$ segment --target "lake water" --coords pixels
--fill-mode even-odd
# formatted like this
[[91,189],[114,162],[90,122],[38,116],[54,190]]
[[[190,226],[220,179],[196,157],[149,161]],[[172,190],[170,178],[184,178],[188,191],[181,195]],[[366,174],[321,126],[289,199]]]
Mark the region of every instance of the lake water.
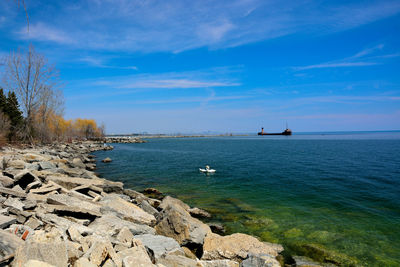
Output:
[[[334,254],[345,257],[364,266],[400,266],[400,132],[362,132],[354,133],[295,134],[291,136],[267,136],[151,139],[145,144],[115,144],[114,151],[100,151],[95,153],[100,160],[108,156],[114,160],[108,164],[98,162],[98,173],[109,179],[124,182],[125,186],[139,191],[147,187],[154,187],[167,194],[175,196],[190,204],[210,211],[213,215],[213,221],[222,222],[226,227],[228,233],[243,232],[258,236],[262,240],[282,243],[289,252],[296,254],[307,253],[300,249],[303,244],[316,244]],[[197,168],[209,165],[218,171],[212,175],[206,175],[199,172]]]

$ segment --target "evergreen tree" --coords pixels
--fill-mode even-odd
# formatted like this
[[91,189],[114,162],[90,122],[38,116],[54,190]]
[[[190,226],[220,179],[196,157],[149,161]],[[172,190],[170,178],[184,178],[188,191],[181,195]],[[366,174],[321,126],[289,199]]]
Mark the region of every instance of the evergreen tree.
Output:
[[19,108],[19,105],[18,100],[15,93],[11,91],[10,91],[6,100],[6,103],[4,111],[8,116],[10,120],[11,128],[10,126],[10,131],[8,137],[9,140],[14,139],[16,135],[18,130],[21,126],[23,123],[23,118],[22,113]]
[[5,112],[5,110],[7,99],[4,93],[3,88],[0,88],[0,112]]

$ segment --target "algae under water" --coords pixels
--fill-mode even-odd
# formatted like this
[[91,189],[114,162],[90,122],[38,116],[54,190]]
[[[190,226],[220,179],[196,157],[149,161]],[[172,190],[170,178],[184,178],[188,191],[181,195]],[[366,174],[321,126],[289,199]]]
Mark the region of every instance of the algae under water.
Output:
[[[346,265],[358,264],[364,266],[400,266],[400,132],[367,132],[362,133],[301,134],[290,136],[261,137],[255,136],[241,137],[178,138],[150,139],[145,144],[115,144],[114,151],[100,151],[95,153],[98,157],[98,173],[109,179],[124,182],[125,187],[141,190],[147,187],[155,187],[163,192],[177,197],[190,204],[210,211],[213,215],[212,221],[222,222],[226,226],[228,233],[241,232],[255,235],[266,241],[282,243],[290,253],[308,255],[320,260],[326,259]],[[199,172],[197,168],[209,165],[218,171],[212,175],[206,175]],[[107,165],[99,161],[108,156],[114,160]]]

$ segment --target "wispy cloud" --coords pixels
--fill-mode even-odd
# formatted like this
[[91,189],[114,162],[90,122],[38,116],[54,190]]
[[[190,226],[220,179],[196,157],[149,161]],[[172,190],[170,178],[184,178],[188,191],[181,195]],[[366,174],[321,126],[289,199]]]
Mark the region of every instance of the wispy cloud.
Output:
[[400,53],[382,54],[376,54],[382,52],[384,45],[379,43],[379,45],[369,48],[364,49],[349,57],[342,59],[334,61],[317,64],[302,66],[293,67],[294,70],[308,70],[312,69],[335,68],[360,67],[374,66],[375,65],[383,64],[383,59],[387,59],[396,57],[400,57]]
[[105,60],[103,58],[88,56],[78,59],[80,60],[78,61],[84,62],[93,67],[101,68],[118,69],[138,70],[139,69],[135,66],[118,66],[107,64]]
[[45,11],[39,8],[45,4],[39,1],[31,10],[31,21],[41,21],[37,23],[32,23],[29,35],[26,34],[26,26],[16,33],[19,38],[50,42],[58,44],[87,49],[136,51],[147,52],[165,51],[174,52],[203,47],[208,47],[212,49],[230,47],[269,39],[295,33],[312,34],[325,34],[345,30],[376,21],[400,13],[400,2],[393,0],[377,0],[355,3],[341,3],[337,2],[325,3],[322,7],[319,1],[288,1],[290,2],[255,0],[210,1],[186,1],[182,0],[160,1],[143,1],[139,0],[131,1],[122,0],[112,1],[100,1],[88,0],[75,3],[72,9],[69,3],[52,5],[47,1]]
[[52,27],[44,23],[37,23],[29,26],[29,32],[27,27],[24,27],[17,32],[18,36],[22,39],[31,39],[39,41],[55,42],[56,43],[66,45],[73,45],[77,44],[77,40],[73,38],[66,32],[64,32],[58,28]]
[[232,78],[231,74],[239,71],[234,67],[224,67],[220,68],[214,68],[202,70],[180,72],[176,72],[153,74],[142,74],[122,76],[99,79],[91,82],[91,85],[96,86],[105,86],[120,89],[178,89],[201,88],[230,87],[240,86],[241,84],[236,78]]

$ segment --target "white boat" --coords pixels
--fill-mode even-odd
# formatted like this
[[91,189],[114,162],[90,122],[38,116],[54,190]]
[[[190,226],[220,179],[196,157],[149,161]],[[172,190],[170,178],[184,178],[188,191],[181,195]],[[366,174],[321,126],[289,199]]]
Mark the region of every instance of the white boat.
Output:
[[217,171],[214,169],[210,169],[210,168],[208,165],[204,168],[206,169],[199,168],[199,171],[205,173],[214,173]]

